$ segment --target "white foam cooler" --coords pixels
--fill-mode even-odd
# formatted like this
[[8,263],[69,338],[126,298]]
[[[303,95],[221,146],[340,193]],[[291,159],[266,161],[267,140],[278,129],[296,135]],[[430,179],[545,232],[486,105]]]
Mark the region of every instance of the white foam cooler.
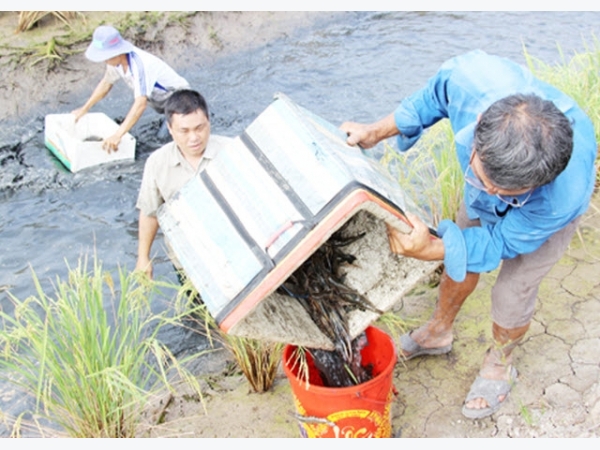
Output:
[[101,148],[101,140],[108,137],[118,130],[119,125],[103,113],[87,113],[75,123],[74,116],[70,114],[50,114],[45,116],[45,146],[73,173],[85,168],[116,161],[128,160],[133,161],[135,157],[136,140],[129,132],[122,138],[117,151],[109,153]]
[[[342,249],[358,259],[346,268],[345,283],[367,297],[379,310],[386,311],[393,307],[405,294],[440,265],[436,262],[424,262],[392,254],[389,248],[385,223],[392,224],[405,232],[412,230],[403,212],[413,205],[398,184],[380,164],[357,148],[348,146],[338,128],[296,104],[282,94],[277,94],[272,104],[201,172],[183,187],[178,194],[160,208],[158,214],[160,226],[187,274],[220,327],[229,334],[317,348],[333,349],[333,343],[316,326],[297,300],[277,293],[276,289],[334,233],[346,223],[351,236],[365,231],[366,235]],[[355,310],[349,314],[350,334],[354,338],[379,316],[376,312]]]

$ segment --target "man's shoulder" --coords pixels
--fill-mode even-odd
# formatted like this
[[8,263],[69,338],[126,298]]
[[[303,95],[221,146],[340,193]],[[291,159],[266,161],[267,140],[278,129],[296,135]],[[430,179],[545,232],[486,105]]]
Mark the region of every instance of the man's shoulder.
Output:
[[162,165],[168,163],[173,157],[174,153],[176,149],[175,143],[172,141],[155,150],[151,153],[147,159],[146,164]]
[[169,65],[159,57],[149,52],[139,48],[135,47],[133,51],[129,53],[134,56],[132,58],[136,63],[151,67]]
[[150,53],[138,47],[134,47],[134,49],[129,53],[132,55],[136,55],[140,57],[145,58],[149,56],[155,56]]
[[477,67],[489,64],[495,64],[511,66],[519,66],[516,62],[507,58],[497,55],[488,53],[480,49],[476,49],[460,54],[449,59],[443,64],[462,69],[472,67],[473,65]]

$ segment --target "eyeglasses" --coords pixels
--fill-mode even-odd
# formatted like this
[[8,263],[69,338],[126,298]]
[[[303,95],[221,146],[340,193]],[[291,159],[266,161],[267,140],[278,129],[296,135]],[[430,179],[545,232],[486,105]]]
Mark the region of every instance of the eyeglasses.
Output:
[[[476,176],[471,167],[470,162],[465,171],[464,176],[465,182],[466,182],[477,189],[486,192],[489,190],[477,176]],[[530,198],[532,194],[533,190],[530,190],[527,194],[526,198],[522,200],[519,199],[515,196],[507,196],[499,194],[495,194],[498,199],[507,204],[515,208],[519,208],[525,205]]]

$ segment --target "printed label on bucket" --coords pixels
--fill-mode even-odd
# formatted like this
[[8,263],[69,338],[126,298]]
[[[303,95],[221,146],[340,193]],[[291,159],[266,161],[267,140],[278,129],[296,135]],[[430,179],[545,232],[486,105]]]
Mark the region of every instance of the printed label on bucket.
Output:
[[324,418],[308,417],[298,398],[294,395],[295,406],[302,417],[299,418],[300,426],[300,433],[303,438],[387,438],[391,437],[391,406],[393,394],[391,391],[383,411],[359,409],[346,410],[334,412]]

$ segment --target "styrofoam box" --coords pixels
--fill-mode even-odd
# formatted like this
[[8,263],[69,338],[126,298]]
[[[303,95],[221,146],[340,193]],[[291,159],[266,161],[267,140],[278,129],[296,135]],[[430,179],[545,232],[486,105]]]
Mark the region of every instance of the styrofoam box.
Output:
[[[381,311],[389,311],[407,293],[440,266],[440,261],[421,261],[392,254],[388,241],[386,223],[405,233],[413,230],[403,211],[417,211],[416,206],[393,177],[380,163],[361,150],[346,144],[346,136],[337,127],[293,102],[283,94],[278,94],[272,104],[229,145],[221,149],[211,162],[160,208],[157,215],[162,230],[190,280],[201,295],[203,302],[222,330],[232,335],[332,350],[335,344],[323,333],[296,299],[277,293],[278,287],[335,232],[347,223],[346,236],[366,235],[342,250],[358,258],[344,269],[346,285],[365,297]],[[354,338],[379,316],[378,312],[355,310],[348,314],[349,335]]]
[[88,167],[121,160],[134,160],[136,141],[134,137],[128,133],[122,137],[117,151],[109,153],[102,149],[102,140],[112,135],[120,126],[103,113],[88,113],[75,123],[73,114],[50,114],[45,116],[45,145],[72,173]]

